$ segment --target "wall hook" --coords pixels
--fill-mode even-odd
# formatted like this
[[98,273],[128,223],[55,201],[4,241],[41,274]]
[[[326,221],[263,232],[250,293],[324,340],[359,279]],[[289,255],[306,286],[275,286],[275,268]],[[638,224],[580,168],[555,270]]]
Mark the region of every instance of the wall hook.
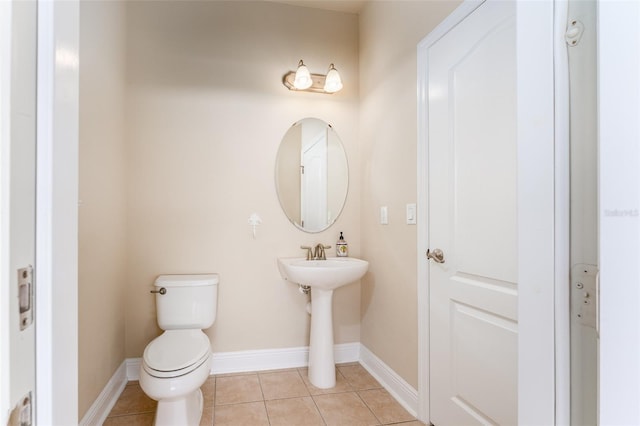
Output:
[[252,227],[252,231],[253,239],[256,239],[256,227],[262,223],[262,221],[260,217],[257,213],[252,213],[249,218],[248,221],[249,225],[253,226]]

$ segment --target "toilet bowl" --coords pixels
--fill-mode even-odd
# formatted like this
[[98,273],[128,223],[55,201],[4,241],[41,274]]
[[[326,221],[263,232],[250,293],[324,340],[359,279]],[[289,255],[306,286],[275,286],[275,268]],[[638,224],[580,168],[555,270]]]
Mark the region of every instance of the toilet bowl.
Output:
[[155,425],[160,426],[179,425],[183,426],[199,425],[203,408],[203,397],[200,388],[208,378],[211,369],[212,355],[209,339],[200,327],[209,328],[215,320],[217,296],[217,274],[207,275],[188,275],[160,276],[156,281],[156,302],[158,310],[158,323],[165,331],[149,343],[145,348],[140,369],[140,385],[145,394],[158,402],[155,418]]

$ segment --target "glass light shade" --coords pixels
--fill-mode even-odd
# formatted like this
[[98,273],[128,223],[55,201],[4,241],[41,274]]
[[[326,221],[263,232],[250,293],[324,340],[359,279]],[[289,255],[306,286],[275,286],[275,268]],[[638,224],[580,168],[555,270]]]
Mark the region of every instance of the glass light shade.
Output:
[[325,92],[332,93],[336,92],[342,89],[343,85],[340,76],[338,72],[335,68],[333,64],[331,64],[327,75],[325,80],[325,84],[324,88]]
[[304,64],[302,60],[300,60],[298,68],[295,75],[294,87],[299,90],[303,90],[309,88],[312,84],[312,79],[310,73],[308,69]]

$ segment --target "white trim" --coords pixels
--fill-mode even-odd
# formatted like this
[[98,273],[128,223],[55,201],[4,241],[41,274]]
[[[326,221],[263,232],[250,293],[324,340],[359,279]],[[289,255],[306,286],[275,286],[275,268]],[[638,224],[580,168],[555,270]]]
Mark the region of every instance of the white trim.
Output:
[[37,308],[36,327],[36,423],[47,425],[78,424],[78,320],[77,316],[78,294],[77,266],[78,252],[78,187],[79,35],[79,0],[58,1],[38,1],[38,98],[36,210],[36,303]]
[[417,287],[418,321],[418,389],[417,418],[427,424],[430,418],[429,395],[429,296],[428,265],[425,255],[429,245],[428,188],[427,182],[428,174],[428,54],[429,48],[460,22],[478,8],[485,0],[467,0],[458,7],[422,40],[417,44],[417,122],[418,126],[417,133],[417,230]]
[[270,349],[262,350],[214,353],[212,362],[211,373],[216,374],[232,373],[239,372],[272,370],[288,368],[302,367],[308,364],[309,347],[298,347],[296,348]]
[[554,44],[553,48],[554,62],[555,141],[555,313],[554,317],[555,327],[555,388],[556,396],[555,425],[570,425],[571,409],[571,367],[570,363],[571,351],[570,318],[570,240],[571,236],[570,213],[571,196],[570,183],[571,162],[570,155],[570,114],[569,63],[567,45],[564,37],[566,29],[569,4],[569,0],[554,0]]
[[461,4],[422,40],[418,44],[419,51],[422,49],[427,49],[435,43],[485,2],[487,0],[466,0]]
[[598,117],[599,139],[598,155],[599,161],[599,255],[600,277],[599,333],[600,339],[599,380],[599,425],[640,425],[640,310],[640,268],[638,262],[640,254],[640,172],[637,165],[640,160],[640,84],[638,77],[640,70],[640,4],[636,1],[599,1],[598,6]]
[[[222,352],[214,353],[212,358],[211,374],[221,374],[273,370],[304,367],[308,366],[309,347],[296,347],[291,348]],[[334,357],[336,363],[358,362],[360,358],[360,342],[334,345]],[[129,380],[139,380],[139,371],[141,363],[141,358],[131,358],[126,360],[127,370],[127,376]]]
[[126,373],[127,380],[131,381],[132,380],[139,380],[139,373],[141,365],[142,358],[128,358],[123,362],[125,363]]
[[555,410],[555,298],[556,224],[555,187],[554,68],[553,58],[554,42],[554,2],[517,2],[517,87],[518,205],[518,388],[518,424],[529,425],[556,425]]
[[125,360],[126,368],[127,380],[132,381],[137,381],[141,378],[139,373],[142,361],[142,358],[128,358]]
[[103,424],[111,411],[128,382],[127,373],[127,360],[125,360],[115,372],[98,397],[91,406],[78,425],[82,426],[99,425]]
[[[0,6],[0,371],[5,372],[10,371],[10,352],[9,348],[10,340],[9,314],[10,310],[10,285],[11,281],[9,268],[10,226],[9,216],[10,212],[10,187],[9,183],[10,171],[10,130],[11,114],[10,110],[11,72],[12,15],[12,3],[1,1]],[[10,380],[8,374],[0,374],[0,424],[7,424],[11,407],[10,400]]]
[[363,345],[360,345],[360,363],[411,415],[416,417],[418,408],[418,392],[392,369]]
[[53,108],[54,90],[54,69],[55,65],[54,54],[54,3],[49,1],[39,1],[38,6],[37,114],[36,226],[36,256],[35,273],[36,291],[35,295],[37,308],[36,327],[36,424],[53,424],[53,378],[54,372],[53,323],[53,290],[51,285],[53,264],[52,257],[52,245],[53,223],[51,210],[53,194],[52,170],[53,166],[53,130],[54,112]]
[[429,341],[429,294],[428,265],[424,257],[429,244],[428,189],[427,181],[428,173],[428,51],[427,38],[418,44],[417,55],[417,82],[418,90],[417,121],[418,125],[417,134],[418,139],[417,148],[417,239],[418,243],[417,252],[417,273],[418,359],[418,393],[417,418],[427,424],[430,417],[429,396],[429,382],[430,378],[429,365],[430,346]]

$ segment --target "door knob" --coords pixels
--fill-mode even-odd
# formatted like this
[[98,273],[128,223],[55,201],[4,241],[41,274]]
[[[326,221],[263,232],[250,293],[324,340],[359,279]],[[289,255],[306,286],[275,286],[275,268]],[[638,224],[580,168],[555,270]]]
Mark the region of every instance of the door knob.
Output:
[[428,259],[432,259],[433,260],[437,263],[445,263],[443,251],[440,249],[434,249],[432,253],[428,248],[426,255]]

